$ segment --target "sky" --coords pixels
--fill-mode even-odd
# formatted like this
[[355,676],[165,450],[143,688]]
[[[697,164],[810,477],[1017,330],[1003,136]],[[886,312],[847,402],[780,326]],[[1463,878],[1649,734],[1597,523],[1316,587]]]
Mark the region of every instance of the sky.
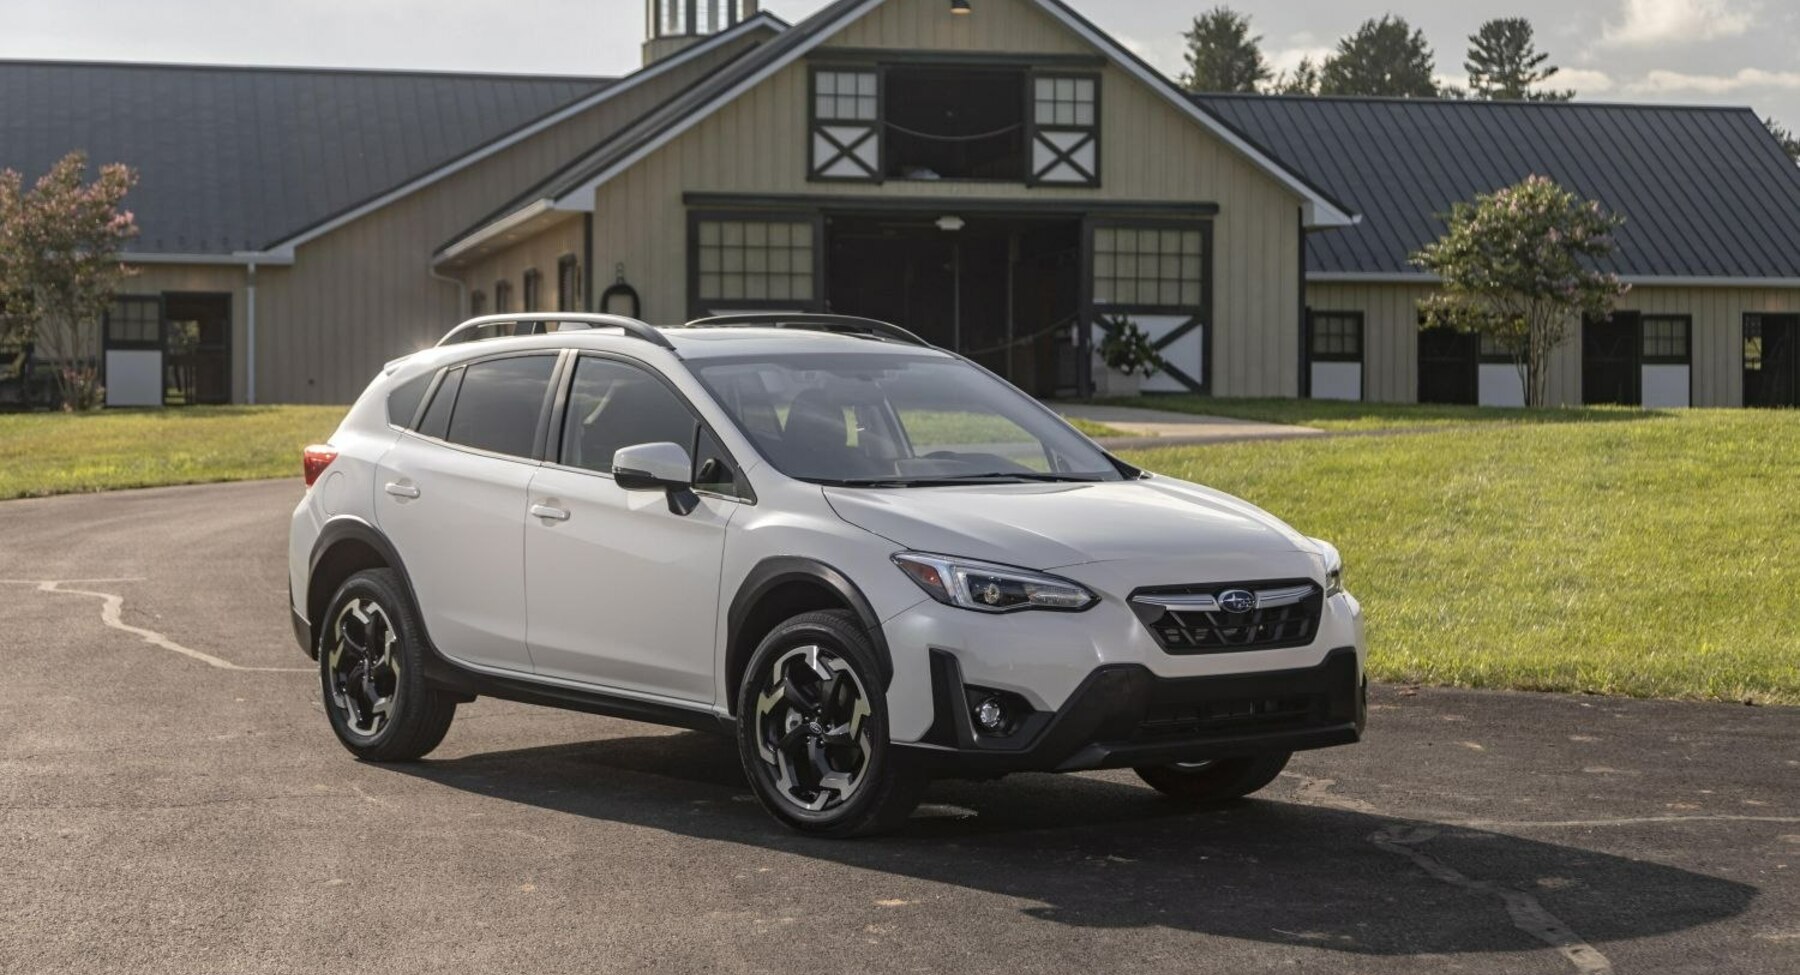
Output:
[[[158,0],[0,0],[0,58],[74,59],[399,68],[617,75],[639,66],[644,0]],[[1540,45],[1563,70],[1558,82],[1590,100],[1748,105],[1800,131],[1800,2],[1793,0],[1273,0],[1233,0],[1229,5],[1250,16],[1275,67],[1290,68],[1306,55],[1318,57],[1365,18],[1396,12],[1423,30],[1436,51],[1438,72],[1444,81],[1462,84],[1466,37],[1491,16],[1526,16],[1536,25]],[[1073,5],[1171,76],[1182,69],[1182,30],[1215,0],[1072,0]],[[827,0],[766,0],[766,8],[793,22],[819,9]]]

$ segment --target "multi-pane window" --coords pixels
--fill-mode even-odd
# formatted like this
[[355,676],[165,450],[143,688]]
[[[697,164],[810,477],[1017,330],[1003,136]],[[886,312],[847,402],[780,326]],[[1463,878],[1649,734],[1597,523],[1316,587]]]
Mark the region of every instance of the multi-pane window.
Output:
[[1077,127],[1091,127],[1096,124],[1097,110],[1096,106],[1097,84],[1094,78],[1061,77],[1038,77],[1035,82],[1035,119],[1038,126]]
[[565,312],[576,312],[581,310],[583,302],[581,267],[577,259],[571,256],[561,259],[558,266],[558,310]]
[[523,276],[523,285],[522,296],[523,302],[522,311],[533,312],[543,310],[541,304],[541,273],[533,269],[525,272]]
[[1094,237],[1094,298],[1095,304],[1197,309],[1203,302],[1204,235],[1200,229],[1165,229],[1097,228]]
[[812,303],[815,292],[815,233],[812,221],[757,220],[701,220],[696,225],[697,273],[697,294],[703,302],[734,301]]
[[815,92],[815,114],[818,119],[824,121],[875,121],[878,117],[877,93],[878,89],[877,75],[872,72],[821,71],[814,74]]
[[120,296],[115,299],[106,316],[105,323],[106,344],[110,347],[133,345],[144,346],[158,346],[161,342],[161,329],[162,307],[160,299],[152,296]]
[[501,281],[494,284],[494,313],[499,314],[512,314],[512,286],[510,282]]
[[1362,314],[1357,313],[1314,312],[1311,319],[1310,355],[1314,361],[1362,361],[1363,322]]
[[1647,362],[1686,363],[1690,360],[1690,341],[1691,319],[1685,316],[1644,316],[1642,320],[1643,360]]

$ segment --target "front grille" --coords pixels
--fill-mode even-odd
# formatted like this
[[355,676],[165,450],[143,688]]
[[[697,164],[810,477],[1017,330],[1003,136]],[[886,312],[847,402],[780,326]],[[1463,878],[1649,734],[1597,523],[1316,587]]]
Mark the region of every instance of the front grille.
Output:
[[[1308,579],[1245,584],[1180,586],[1145,589],[1133,594],[1130,601],[1135,612],[1165,651],[1174,654],[1232,653],[1305,646],[1316,638],[1323,607],[1323,591]],[[1251,598],[1246,605],[1242,600],[1247,593]]]

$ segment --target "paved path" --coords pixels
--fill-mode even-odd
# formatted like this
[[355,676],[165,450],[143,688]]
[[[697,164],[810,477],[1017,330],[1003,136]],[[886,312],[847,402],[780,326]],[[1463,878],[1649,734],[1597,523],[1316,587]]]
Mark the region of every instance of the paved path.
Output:
[[1128,449],[1152,446],[1178,446],[1325,436],[1325,431],[1307,427],[1274,424],[1248,420],[1126,407],[1073,404],[1051,404],[1063,416],[1104,424],[1125,433],[1126,437],[1102,438],[1100,442],[1109,448]]
[[1378,687],[1369,743],[1301,757],[1262,800],[1193,815],[1170,808],[1126,773],[1015,777],[995,784],[941,784],[902,836],[839,844],[799,839],[773,826],[752,803],[724,740],[488,700],[463,708],[443,749],[427,763],[396,769],[354,763],[332,739],[283,611],[285,522],[300,488],[281,482],[0,503],[0,714],[0,973],[632,972],[1259,973],[1768,973],[1800,972],[1800,711]]

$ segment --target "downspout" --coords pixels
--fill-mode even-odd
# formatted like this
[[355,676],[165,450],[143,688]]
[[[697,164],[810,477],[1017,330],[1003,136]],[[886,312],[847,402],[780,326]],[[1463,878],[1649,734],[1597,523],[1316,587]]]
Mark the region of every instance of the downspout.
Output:
[[430,277],[440,282],[453,286],[457,291],[457,305],[456,314],[459,324],[462,319],[467,318],[467,286],[461,279],[448,277],[439,273],[434,262],[428,262],[427,270]]
[[246,314],[246,400],[248,405],[255,405],[257,401],[257,389],[256,385],[257,371],[256,341],[257,335],[257,263],[252,260],[247,263]]

